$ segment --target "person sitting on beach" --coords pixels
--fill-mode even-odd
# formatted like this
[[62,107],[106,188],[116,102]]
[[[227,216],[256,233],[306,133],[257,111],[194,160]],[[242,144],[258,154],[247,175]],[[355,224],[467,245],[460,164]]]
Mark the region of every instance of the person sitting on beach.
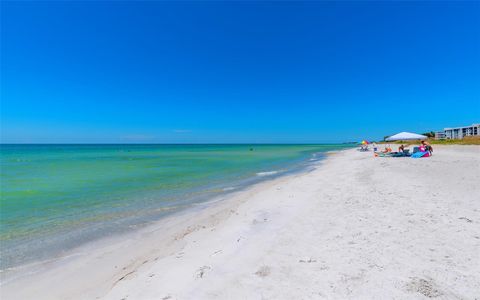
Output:
[[405,146],[402,144],[403,145],[399,146],[398,151],[399,152],[403,153],[405,149]]
[[423,146],[424,150],[424,151],[428,151],[430,154],[430,156],[433,152],[433,149],[431,145],[427,142],[423,140],[421,142],[421,150]]
[[384,151],[381,152],[386,153],[392,152],[392,150],[389,144],[388,146],[386,146]]

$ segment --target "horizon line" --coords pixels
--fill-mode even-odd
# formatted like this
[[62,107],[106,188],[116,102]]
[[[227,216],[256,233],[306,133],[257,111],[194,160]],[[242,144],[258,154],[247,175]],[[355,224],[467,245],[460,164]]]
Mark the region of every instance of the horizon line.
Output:
[[0,141],[0,145],[325,145],[344,144],[359,143],[356,141],[351,141],[347,142],[324,142],[294,143],[257,143],[259,142],[247,143],[243,142],[239,143],[215,143],[217,142],[209,143],[1,143]]

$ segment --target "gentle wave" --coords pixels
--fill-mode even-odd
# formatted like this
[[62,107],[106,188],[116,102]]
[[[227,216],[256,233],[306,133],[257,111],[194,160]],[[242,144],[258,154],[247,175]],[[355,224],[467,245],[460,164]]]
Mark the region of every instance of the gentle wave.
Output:
[[226,187],[222,189],[224,190],[222,191],[226,191],[224,192],[229,191],[236,189],[236,187]]
[[256,173],[257,176],[268,176],[277,174],[282,171],[280,170],[276,171],[272,171],[260,172]]

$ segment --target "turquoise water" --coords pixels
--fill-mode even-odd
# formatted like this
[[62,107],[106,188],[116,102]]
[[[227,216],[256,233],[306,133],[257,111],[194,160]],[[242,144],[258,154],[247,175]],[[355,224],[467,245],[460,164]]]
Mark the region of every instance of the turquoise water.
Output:
[[342,145],[2,145],[0,155],[1,186],[0,203],[1,230],[0,234],[1,250],[1,270],[36,260],[46,259],[92,239],[128,229],[156,219],[166,214],[263,179],[307,166],[309,162],[319,157],[319,153],[342,148]]

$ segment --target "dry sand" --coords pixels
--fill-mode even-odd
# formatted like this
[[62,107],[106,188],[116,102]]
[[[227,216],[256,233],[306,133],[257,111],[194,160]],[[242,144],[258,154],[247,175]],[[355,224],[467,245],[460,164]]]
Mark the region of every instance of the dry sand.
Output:
[[434,157],[422,159],[400,158],[374,158],[372,152],[364,153],[352,149],[332,154],[311,172],[283,177],[259,184],[214,203],[160,221],[134,234],[100,242],[78,249],[74,256],[40,266],[47,269],[27,276],[28,269],[22,271],[23,277],[13,280],[3,275],[2,299],[293,299],[480,299],[480,146],[435,146]]

